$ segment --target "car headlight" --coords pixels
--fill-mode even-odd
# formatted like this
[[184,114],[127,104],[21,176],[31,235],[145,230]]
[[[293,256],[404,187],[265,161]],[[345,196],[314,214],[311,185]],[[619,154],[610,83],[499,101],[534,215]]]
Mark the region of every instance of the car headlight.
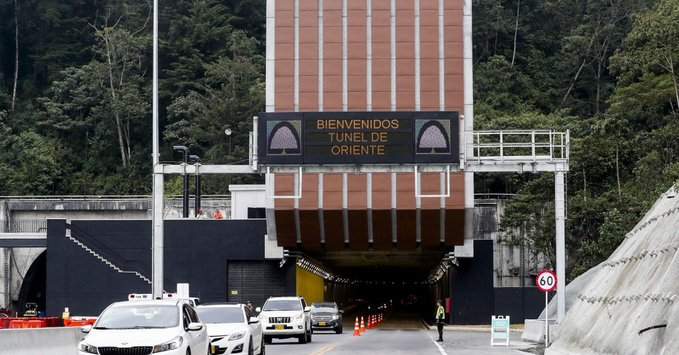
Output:
[[332,318],[334,320],[338,320],[339,319],[339,315],[333,315]]
[[166,351],[173,350],[180,348],[183,343],[183,337],[179,336],[167,342],[159,345],[155,345],[153,348],[152,353],[157,353]]
[[304,318],[304,314],[303,313],[298,315],[295,317],[295,320],[302,320]]
[[98,354],[97,349],[96,347],[83,342],[82,341],[79,345],[79,350],[82,352],[93,354]]
[[233,341],[241,339],[245,336],[245,332],[239,332],[231,335],[228,340],[231,341]]

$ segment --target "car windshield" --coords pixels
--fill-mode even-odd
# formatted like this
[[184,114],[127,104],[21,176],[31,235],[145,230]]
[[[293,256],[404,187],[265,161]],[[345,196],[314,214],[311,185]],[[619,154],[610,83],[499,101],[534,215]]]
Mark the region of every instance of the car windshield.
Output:
[[157,328],[167,328],[176,327],[179,323],[179,315],[178,308],[173,305],[121,305],[108,308],[99,318],[94,329],[134,329]]
[[240,307],[198,307],[197,312],[201,321],[205,323],[212,324],[235,323],[241,323],[245,322],[243,312]]
[[313,304],[312,307],[311,312],[314,313],[336,313],[337,311],[337,307],[333,304]]
[[268,300],[263,307],[263,311],[299,311],[303,309],[299,300]]

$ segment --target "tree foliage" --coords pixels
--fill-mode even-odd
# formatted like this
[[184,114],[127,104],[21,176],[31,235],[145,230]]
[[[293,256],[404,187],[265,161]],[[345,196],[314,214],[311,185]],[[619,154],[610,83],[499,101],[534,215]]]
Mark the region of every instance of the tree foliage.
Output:
[[[0,126],[5,133],[0,141],[5,150],[0,168],[0,194],[111,194],[146,193],[150,192],[151,86],[151,1],[108,0],[104,1],[82,0],[64,2],[48,0],[18,0],[19,11],[15,11],[13,0],[0,0],[0,15],[6,19],[17,19],[20,40],[17,109],[11,111],[10,103],[14,69],[14,20],[0,23]],[[185,143],[206,162],[232,162],[247,158],[249,118],[263,108],[264,68],[263,64],[264,0],[172,0],[160,2],[160,86],[161,122],[165,138],[162,148],[162,160],[176,160],[168,146]],[[217,183],[204,186],[209,192],[227,193],[226,184]],[[223,132],[228,126],[235,133],[228,142]],[[45,159],[20,160],[43,152]],[[37,163],[45,163],[44,169],[29,168]]]
[[[576,4],[549,0],[538,3],[523,2],[515,55],[513,40],[514,23],[507,21],[506,16],[515,16],[517,2],[481,1],[477,8],[489,15],[474,24],[487,28],[475,32],[476,47],[475,94],[478,126],[485,128],[533,128],[570,129],[572,139],[567,208],[567,239],[569,279],[607,258],[654,200],[679,178],[676,74],[679,49],[679,0],[639,1],[591,1]],[[502,227],[509,238],[522,238],[522,231],[526,232],[528,242],[554,260],[554,239],[553,174],[539,176],[477,177],[477,185],[482,189],[504,187],[506,192],[517,192],[518,196],[508,206]],[[496,183],[498,179],[512,182],[503,184]],[[513,66],[510,59],[514,54],[516,58]]]

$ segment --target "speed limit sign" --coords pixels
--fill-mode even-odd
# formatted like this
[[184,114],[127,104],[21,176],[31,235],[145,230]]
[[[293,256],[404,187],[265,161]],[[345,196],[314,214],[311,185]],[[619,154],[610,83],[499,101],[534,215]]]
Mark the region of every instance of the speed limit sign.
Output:
[[557,279],[556,275],[553,271],[549,270],[545,270],[538,275],[536,279],[536,284],[539,289],[544,292],[551,292],[555,290],[557,283]]
[[548,296],[549,292],[555,291],[557,283],[557,276],[553,271],[549,270],[544,270],[537,276],[536,281],[536,285],[540,291],[544,292],[545,298],[545,318],[545,348],[547,348],[549,344],[549,303]]

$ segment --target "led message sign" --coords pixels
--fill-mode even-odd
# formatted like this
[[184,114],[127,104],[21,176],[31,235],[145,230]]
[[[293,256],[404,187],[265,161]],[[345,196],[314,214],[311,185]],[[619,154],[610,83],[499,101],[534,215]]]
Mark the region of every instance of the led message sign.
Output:
[[261,163],[273,165],[284,164],[388,164],[417,163],[459,163],[459,118],[456,112],[306,112],[302,113],[263,113],[259,115],[259,157]]

